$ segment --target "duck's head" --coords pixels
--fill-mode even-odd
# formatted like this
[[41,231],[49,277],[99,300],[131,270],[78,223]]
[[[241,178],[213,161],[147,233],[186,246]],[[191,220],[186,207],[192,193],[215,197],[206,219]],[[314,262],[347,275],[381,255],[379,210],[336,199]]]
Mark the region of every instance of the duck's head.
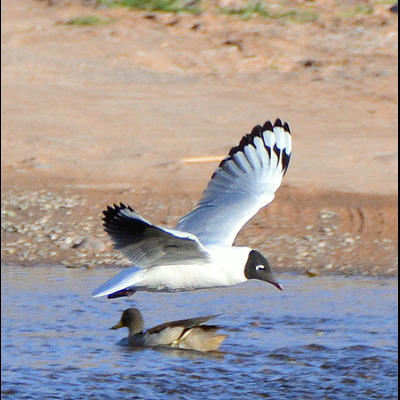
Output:
[[131,336],[142,332],[144,327],[144,321],[141,313],[138,309],[134,308],[129,308],[123,312],[119,323],[109,329],[117,329],[125,327],[129,328],[129,336]]
[[279,289],[279,290],[283,290],[282,286],[276,281],[273,275],[272,271],[266,258],[264,257],[258,252],[252,249],[249,253],[247,261],[245,267],[244,272],[246,279],[255,279],[267,282],[273,285]]

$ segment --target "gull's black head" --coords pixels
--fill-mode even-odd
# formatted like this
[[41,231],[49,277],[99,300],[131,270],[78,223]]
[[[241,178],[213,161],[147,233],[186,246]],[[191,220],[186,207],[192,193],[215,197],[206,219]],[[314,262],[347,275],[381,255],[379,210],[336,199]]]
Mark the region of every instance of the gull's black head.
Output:
[[250,250],[248,258],[245,267],[244,272],[246,279],[255,279],[267,282],[273,285],[279,289],[279,290],[283,290],[281,285],[276,281],[274,277],[268,262],[266,258],[264,257],[258,252],[254,250]]

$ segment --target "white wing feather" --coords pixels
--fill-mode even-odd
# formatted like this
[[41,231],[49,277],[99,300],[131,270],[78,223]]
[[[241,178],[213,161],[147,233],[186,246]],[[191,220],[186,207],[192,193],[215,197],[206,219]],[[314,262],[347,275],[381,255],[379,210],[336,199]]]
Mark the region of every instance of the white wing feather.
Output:
[[246,222],[250,219],[263,207],[272,201],[286,171],[289,163],[291,152],[291,136],[288,124],[284,124],[278,119],[273,126],[268,120],[263,127],[258,125],[253,129],[252,133],[243,137],[239,145],[231,150],[228,157],[224,159],[214,173],[200,201],[195,209],[181,219],[176,228],[181,231],[192,233],[205,245],[212,244],[232,245],[237,234]]

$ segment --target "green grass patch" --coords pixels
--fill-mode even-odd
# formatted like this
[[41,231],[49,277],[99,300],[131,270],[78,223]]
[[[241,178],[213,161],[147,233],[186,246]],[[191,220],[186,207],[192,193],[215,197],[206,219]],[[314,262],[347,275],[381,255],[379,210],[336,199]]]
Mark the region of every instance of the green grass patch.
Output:
[[183,12],[188,13],[195,14],[199,14],[201,11],[200,5],[200,0],[100,0],[100,3],[109,7],[120,7],[137,10],[157,11],[164,12],[174,13],[174,14]]
[[346,9],[342,11],[341,15],[342,17],[347,19],[351,19],[357,16],[358,15],[367,15],[372,14],[374,10],[372,9],[374,8],[369,5],[365,4],[366,5],[359,5],[355,7]]
[[274,19],[278,19],[294,23],[306,23],[315,21],[318,17],[318,14],[311,10],[292,10],[277,12],[271,12],[263,2],[258,1],[256,2],[250,2],[247,6],[240,8],[231,8],[229,7],[219,8],[219,12],[228,15],[234,15],[238,16],[242,19],[248,19],[254,17],[260,17]]
[[300,24],[313,22],[317,20],[318,19],[318,15],[315,11],[309,10],[290,10],[290,11],[279,13],[275,15],[274,15],[270,18],[280,19],[293,23],[300,23]]
[[65,22],[66,25],[85,26],[99,26],[108,24],[114,22],[114,20],[110,18],[106,18],[94,15],[90,15],[86,16],[81,16],[73,18],[70,19]]
[[388,5],[390,6],[395,4],[396,2],[392,0],[373,0],[372,3],[374,5]]
[[223,7],[219,8],[219,12],[223,14],[229,15],[233,15],[241,17],[243,19],[248,19],[255,16],[270,17],[271,15],[268,9],[264,3],[258,2],[251,2],[245,7],[239,8],[227,7]]

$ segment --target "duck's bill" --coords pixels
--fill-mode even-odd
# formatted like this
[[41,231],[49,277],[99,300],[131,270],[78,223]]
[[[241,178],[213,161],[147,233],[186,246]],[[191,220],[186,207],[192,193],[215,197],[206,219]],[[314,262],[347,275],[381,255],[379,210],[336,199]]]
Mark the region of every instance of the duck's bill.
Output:
[[119,322],[119,323],[111,327],[110,329],[113,330],[119,329],[124,327],[125,326],[121,323],[123,322]]

